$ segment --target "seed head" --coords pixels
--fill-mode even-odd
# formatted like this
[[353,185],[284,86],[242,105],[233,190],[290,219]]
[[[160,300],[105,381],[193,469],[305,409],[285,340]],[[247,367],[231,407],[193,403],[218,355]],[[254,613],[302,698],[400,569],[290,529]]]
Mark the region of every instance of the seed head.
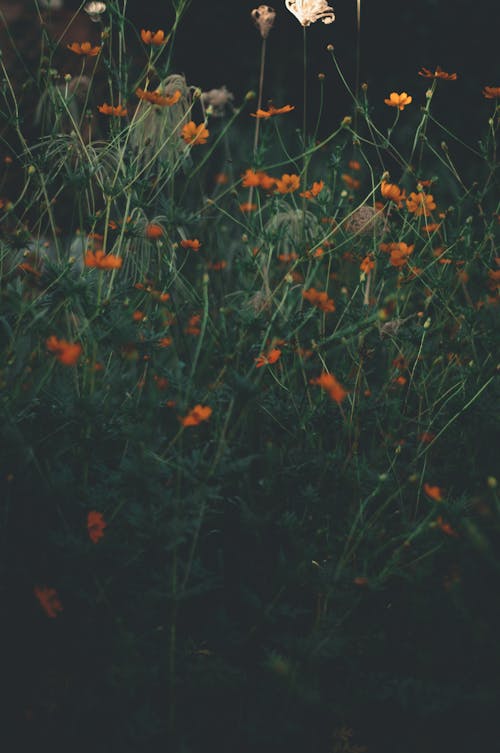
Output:
[[276,13],[272,7],[267,5],[261,5],[251,11],[251,16],[256,26],[259,30],[262,38],[266,39],[274,24]]

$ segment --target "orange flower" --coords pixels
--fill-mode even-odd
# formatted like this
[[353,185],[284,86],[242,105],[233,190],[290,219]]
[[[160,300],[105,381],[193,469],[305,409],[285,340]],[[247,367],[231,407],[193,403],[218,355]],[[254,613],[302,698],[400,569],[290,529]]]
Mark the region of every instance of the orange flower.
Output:
[[68,366],[72,366],[77,363],[82,353],[82,346],[77,343],[71,343],[63,339],[58,339],[55,335],[51,335],[46,341],[46,349],[53,354],[61,364]]
[[74,42],[66,46],[73,52],[79,55],[85,55],[91,57],[97,56],[101,49],[101,46],[94,46],[93,48],[90,42],[84,42],[80,43]]
[[170,337],[162,337],[158,342],[158,347],[160,347],[164,348],[169,347],[172,343],[172,338]]
[[201,145],[206,143],[209,136],[209,132],[203,123],[196,125],[194,121],[190,121],[183,126],[181,133],[182,138],[187,144],[194,145],[199,144]]
[[355,160],[350,160],[348,164],[348,167],[352,170],[358,171],[361,170],[361,165],[359,161]]
[[49,588],[45,586],[36,586],[34,589],[34,593],[44,611],[49,618],[56,618],[59,612],[63,611],[62,605],[54,588]]
[[433,195],[422,192],[416,193],[412,191],[406,201],[408,211],[415,214],[415,216],[428,216],[432,210],[436,209],[436,204]]
[[390,243],[390,264],[396,267],[400,267],[404,266],[407,262],[407,257],[413,252],[414,248],[414,244],[408,245],[403,242],[398,243]]
[[326,313],[330,313],[335,311],[335,305],[333,300],[329,298],[326,291],[318,291],[312,287],[302,292],[302,297],[310,303]]
[[314,182],[311,187],[311,188],[299,194],[302,198],[312,199],[316,197],[322,191],[324,187],[324,182],[322,181]]
[[109,115],[119,117],[123,117],[127,115],[127,111],[121,104],[115,107],[111,106],[106,103],[102,104],[104,105],[98,106],[98,110],[105,115]]
[[239,205],[240,212],[241,211],[244,213],[249,213],[256,210],[258,206],[254,203],[246,202],[244,202]]
[[445,534],[458,539],[459,535],[451,525],[443,520],[442,516],[438,516],[436,520],[436,526],[440,528]]
[[164,233],[163,228],[159,225],[155,223],[150,223],[146,225],[145,232],[146,237],[151,240],[155,240],[161,238]]
[[196,239],[189,239],[181,240],[180,245],[185,249],[190,249],[196,252],[200,249],[202,244],[201,244],[199,240],[195,238]]
[[431,499],[435,501],[443,501],[443,491],[440,487],[435,485],[431,485],[428,483],[424,483],[423,488],[426,495]]
[[333,375],[327,372],[322,372],[320,376],[310,380],[310,383],[317,385],[327,392],[330,398],[339,404],[344,400],[348,393]]
[[208,263],[208,268],[214,271],[220,271],[224,270],[227,266],[227,262],[224,260],[221,260],[217,261],[213,261]]
[[270,102],[267,111],[263,109],[258,109],[255,113],[251,113],[252,117],[261,118],[268,118],[277,115],[287,113],[295,109],[295,106],[287,105],[280,108],[274,107]]
[[283,174],[281,179],[277,179],[275,183],[277,192],[283,194],[291,193],[297,190],[300,186],[300,177],[295,174]]
[[495,99],[500,97],[500,87],[485,86],[482,93],[485,98],[490,99]]
[[272,364],[276,362],[280,358],[282,351],[278,348],[273,348],[266,354],[260,354],[255,360],[256,368],[260,368],[266,365]]
[[243,187],[260,187],[260,177],[261,173],[257,172],[252,169],[248,169],[244,172],[242,183]]
[[140,322],[144,320],[146,316],[145,313],[139,310],[135,310],[132,315],[132,319],[137,322]]
[[264,172],[259,173],[260,182],[260,186],[263,190],[267,191],[271,191],[275,187],[277,180]]
[[354,178],[348,174],[341,174],[341,178],[348,189],[355,190],[359,189],[361,184],[360,180]]
[[366,274],[368,274],[375,267],[375,263],[370,253],[369,255],[365,256],[360,265],[360,269]]
[[200,424],[200,423],[209,419],[212,413],[212,408],[208,406],[204,406],[198,403],[194,408],[191,409],[185,417],[178,417],[184,427],[195,426]]
[[441,227],[441,223],[429,223],[423,227],[423,230],[429,234],[433,233],[436,231]]
[[104,536],[104,528],[108,527],[103,517],[102,513],[95,511],[89,511],[87,518],[87,526],[88,534],[92,542],[95,544]]
[[400,189],[396,184],[392,184],[387,182],[383,180],[380,187],[381,193],[383,197],[392,201],[397,204],[400,209],[406,197],[405,191]]
[[392,92],[389,96],[389,98],[384,99],[385,104],[392,107],[397,107],[401,111],[409,104],[412,102],[412,97],[405,92],[400,93]]
[[437,66],[434,72],[432,72],[424,67],[420,70],[418,75],[427,78],[449,80],[457,80],[457,74],[455,73],[450,74],[441,69],[441,67]]
[[229,176],[225,173],[221,172],[222,173],[217,173],[214,177],[214,181],[216,185],[223,185],[227,184],[229,180]]
[[201,334],[200,324],[201,320],[201,314],[192,314],[188,321],[188,325],[184,329],[184,333],[192,335],[197,336]]
[[159,30],[155,32],[148,30],[141,29],[141,38],[144,43],[155,46],[160,46],[166,43],[164,30]]
[[292,251],[293,252],[287,253],[282,253],[278,254],[278,260],[281,262],[285,263],[289,263],[293,261],[298,258],[298,254],[297,253]]
[[94,252],[90,250],[87,250],[85,256],[85,266],[90,267],[94,267],[102,270],[117,269],[121,268],[123,262],[123,258],[112,254],[105,254],[103,250],[98,250]]
[[162,96],[158,91],[152,92],[146,91],[140,88],[138,88],[135,93],[139,99],[161,107],[171,106],[177,103],[181,97],[181,94],[180,90],[176,90],[174,94],[170,96]]

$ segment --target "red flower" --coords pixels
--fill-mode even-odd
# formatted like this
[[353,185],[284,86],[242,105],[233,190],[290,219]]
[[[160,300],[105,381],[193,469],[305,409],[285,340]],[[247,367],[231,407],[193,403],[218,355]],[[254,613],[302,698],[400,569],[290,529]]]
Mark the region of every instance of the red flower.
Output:
[[318,378],[310,379],[310,383],[317,385],[327,392],[330,398],[339,404],[344,400],[348,393],[333,375],[327,372],[323,372]]
[[89,511],[87,518],[87,528],[90,539],[95,545],[104,535],[103,530],[108,526],[103,517],[102,513],[95,511]]
[[72,366],[77,363],[82,353],[82,346],[77,343],[71,343],[63,339],[58,339],[55,335],[51,335],[46,341],[46,347],[57,359],[61,364],[68,366]]
[[282,351],[278,348],[274,348],[266,354],[260,354],[255,360],[256,368],[260,368],[266,365],[272,364],[276,362],[280,358]]
[[201,422],[209,420],[212,413],[212,408],[209,406],[205,406],[198,404],[193,408],[191,409],[185,417],[178,417],[184,427],[195,426],[200,424]]
[[50,618],[56,618],[59,612],[63,611],[62,605],[54,588],[49,588],[45,586],[36,586],[34,589],[34,593],[46,615]]

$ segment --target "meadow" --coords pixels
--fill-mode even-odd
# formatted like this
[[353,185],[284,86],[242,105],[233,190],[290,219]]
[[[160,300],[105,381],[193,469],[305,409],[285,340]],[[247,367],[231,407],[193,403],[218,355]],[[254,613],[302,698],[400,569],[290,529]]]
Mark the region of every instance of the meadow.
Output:
[[[333,10],[325,0],[294,0],[249,10],[248,23],[255,26],[255,89],[239,100],[225,87],[203,91],[175,68],[175,42],[189,2],[170,0],[168,29],[134,28],[127,19],[126,2],[87,3],[58,35],[50,34],[50,9],[33,4],[41,24],[27,60],[5,24],[1,62],[0,137],[3,161],[0,183],[0,581],[3,605],[2,667],[8,695],[3,731],[10,752],[37,745],[57,751],[206,753],[211,750],[246,753],[440,753],[478,750],[495,733],[499,690],[500,500],[498,486],[500,215],[498,148],[500,81],[482,82],[469,108],[480,123],[481,139],[468,145],[434,114],[442,89],[459,86],[461,71],[419,67],[405,89],[373,102],[363,80],[348,81],[333,43],[325,49],[325,74],[310,74],[307,48],[316,23],[335,26]],[[291,13],[302,28],[304,71],[293,102],[266,99],[266,54],[277,14]],[[322,117],[329,86],[348,93],[352,107],[333,125]]]

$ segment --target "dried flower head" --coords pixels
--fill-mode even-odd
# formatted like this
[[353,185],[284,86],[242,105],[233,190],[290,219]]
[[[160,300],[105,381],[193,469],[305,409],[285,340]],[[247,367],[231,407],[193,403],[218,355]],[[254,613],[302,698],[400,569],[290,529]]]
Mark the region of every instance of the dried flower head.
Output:
[[259,30],[262,38],[266,39],[274,24],[276,12],[271,6],[265,5],[261,5],[251,11],[251,16],[255,24]]
[[365,205],[360,205],[347,219],[344,226],[347,233],[357,235],[371,234],[375,231],[377,235],[381,233],[383,228],[381,223],[382,217],[381,213],[371,206]]
[[89,16],[90,20],[96,23],[101,20],[101,16],[106,10],[106,4],[103,2],[97,2],[93,1],[88,3],[84,6],[84,10]]
[[304,28],[319,20],[326,24],[334,23],[335,15],[332,8],[327,4],[326,0],[285,0],[286,7],[298,20]]
[[207,110],[209,114],[215,117],[224,117],[226,107],[232,107],[232,103],[234,99],[234,95],[224,86],[210,90],[201,94],[201,100],[203,105]]

